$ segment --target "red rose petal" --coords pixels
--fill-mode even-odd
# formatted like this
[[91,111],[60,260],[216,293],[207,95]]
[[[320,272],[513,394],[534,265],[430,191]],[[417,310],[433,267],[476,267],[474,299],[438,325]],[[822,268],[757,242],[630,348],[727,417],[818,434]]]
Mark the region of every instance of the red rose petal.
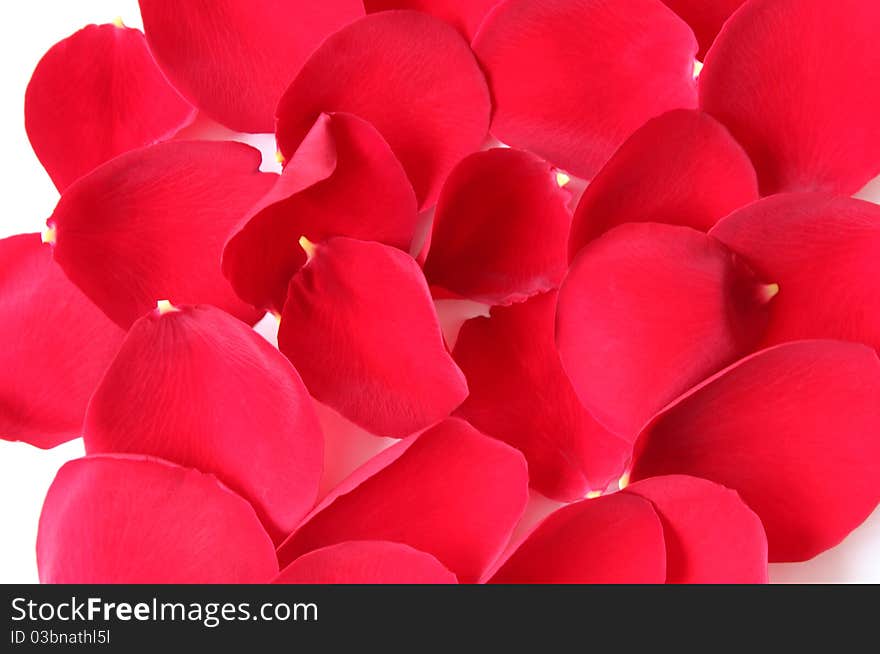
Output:
[[464,421],[452,418],[423,433],[401,442],[380,455],[382,465],[368,462],[365,466],[374,475],[367,477],[359,470],[305,522],[278,550],[282,566],[312,550],[349,540],[388,540],[403,543],[434,556],[464,583],[473,583],[501,552],[526,505],[528,480],[526,464],[520,453],[501,442],[482,435]]
[[553,499],[568,501],[583,498],[589,491],[602,490],[620,477],[631,454],[631,446],[601,427],[582,406],[560,364],[554,339],[554,327],[557,293],[551,292],[512,306],[492,308],[491,317],[470,319],[461,330],[453,355],[467,378],[470,394],[457,412],[486,434],[500,439],[521,450],[528,461],[531,486]]
[[223,482],[252,503],[272,536],[282,538],[291,532],[315,503],[322,468],[323,442],[320,426],[308,392],[293,367],[276,349],[243,323],[211,306],[173,308],[166,313],[155,311],[134,323],[116,358],[93,395],[83,426],[87,453],[120,452],[148,454],[217,475]]
[[850,196],[880,172],[880,124],[876,119],[876,108],[880,103],[880,62],[875,41],[880,30],[880,5],[874,0],[756,0],[747,3],[731,17],[706,58],[706,65],[700,77],[700,105],[726,125],[750,155],[757,170],[762,193],[766,195],[787,191],[828,191]]
[[698,40],[699,48],[697,58],[702,61],[706,53],[727,19],[743,4],[746,0],[663,0],[664,3],[672,9],[691,26]]
[[255,322],[261,314],[238,299],[220,269],[221,250],[232,229],[273,183],[276,176],[258,173],[261,158],[258,151],[240,143],[174,141],[134,151],[117,157],[76,182],[64,193],[48,223],[55,231],[54,257],[72,281],[112,319],[126,329],[138,318],[154,308],[162,298],[177,304],[211,303],[246,321]]
[[453,25],[470,41],[474,36],[485,17],[493,7],[499,4],[500,0],[365,0],[364,4],[369,13],[380,11],[399,9],[408,9],[422,11],[430,14]]
[[281,311],[290,279],[307,259],[298,242],[303,235],[315,243],[333,236],[345,236],[381,242],[408,251],[413,240],[417,222],[416,199],[404,170],[380,134],[368,123],[350,114],[324,115],[319,119],[276,184],[227,244],[223,256],[223,270],[240,296],[256,306]]
[[408,173],[422,208],[434,203],[442,182],[455,164],[465,155],[480,148],[487,133],[490,110],[490,100],[484,77],[466,41],[450,26],[425,14],[409,11],[390,11],[370,15],[342,29],[330,37],[316,50],[286,91],[277,109],[277,141],[284,156],[290,158],[321,113],[338,111],[353,113],[373,124],[384,137]]
[[327,36],[365,13],[360,0],[323,0],[319,2],[291,2],[287,0],[219,0],[195,3],[176,0],[139,0],[147,39],[161,66],[178,89],[203,111],[219,122],[235,130],[245,132],[272,132],[274,127],[273,112],[282,93],[311,53]]
[[880,501],[880,387],[880,363],[874,351],[861,345],[836,341],[799,341],[764,350],[731,366],[667,408],[645,428],[638,443],[632,474],[634,480],[665,474],[687,474],[711,480],[736,490],[761,519],[768,535],[770,561],[803,561],[837,544],[867,517]]
[[27,442],[41,448],[49,448],[79,436],[88,399],[117,350],[124,334],[68,280],[59,266],[53,262],[50,246],[42,244],[38,234],[24,234],[0,240],[0,342],[4,343],[0,351],[0,438]]
[[588,186],[575,212],[568,250],[572,259],[586,243],[614,226],[630,222],[653,222],[683,225],[706,232],[720,219],[736,209],[758,199],[756,174],[748,157],[723,126],[708,115],[698,111],[676,110],[649,121],[632,135],[614,155]]
[[303,584],[457,584],[457,578],[433,556],[403,544],[386,541],[349,541],[314,550],[295,560],[282,571],[273,583]]
[[584,248],[573,265],[559,295],[557,338],[562,363],[585,407],[604,425],[627,440],[633,440],[644,423],[669,401],[756,346],[767,323],[767,301],[773,292],[759,281],[726,248],[707,235],[685,227],[648,223],[634,223],[618,226]]
[[489,583],[664,583],[666,576],[666,558],[663,529],[660,521],[650,502],[633,495],[616,493],[568,505],[552,513],[532,531],[492,577]]
[[693,76],[696,42],[688,26],[658,0],[631,0],[623,4],[601,0],[505,0],[488,16],[472,44],[489,80],[495,107],[491,131],[497,139],[512,146],[529,150],[582,178],[590,179],[624,140],[648,119],[675,108],[696,106],[696,90]]
[[35,152],[59,191],[104,162],[124,152],[170,138],[194,119],[196,111],[169,84],[152,58],[142,33],[134,29],[108,25],[89,25],[53,46],[40,61],[31,78],[25,95],[25,127]]
[[468,393],[465,378],[447,352],[429,290],[419,267],[409,255],[385,245],[339,237],[317,245],[313,258],[292,278],[279,329],[279,347],[298,369],[313,396],[376,435],[403,437],[442,420],[464,400]]
[[569,196],[559,185],[549,164],[529,153],[511,149],[493,149],[471,155],[456,166],[443,186],[434,219],[430,248],[424,268],[429,282],[463,297],[490,304],[508,304],[557,287],[564,276],[566,267],[566,244],[571,218],[567,205]]
[[770,322],[763,341],[764,346],[808,338],[829,338],[862,342],[880,350],[880,206],[854,199],[821,194],[784,194],[768,198],[743,209],[724,219],[710,233],[744,258],[758,274],[777,283],[780,290],[771,307]]
[[671,475],[652,478],[627,486],[624,492],[635,494],[651,502],[663,525],[666,544],[667,583],[768,583],[767,557],[767,539],[760,519],[739,497],[736,492],[706,480],[682,475]]
[[42,583],[265,583],[274,577],[278,569],[271,539],[263,529],[251,506],[209,475],[149,457],[110,455],[85,457],[66,463],[59,471],[48,492],[41,514],[37,542],[37,558]]

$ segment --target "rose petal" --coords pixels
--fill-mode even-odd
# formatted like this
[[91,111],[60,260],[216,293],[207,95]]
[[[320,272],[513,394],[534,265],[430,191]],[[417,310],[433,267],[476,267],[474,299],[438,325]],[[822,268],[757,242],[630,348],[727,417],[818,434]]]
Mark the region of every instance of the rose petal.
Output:
[[403,437],[442,420],[467,397],[467,383],[446,349],[428,287],[416,262],[407,254],[385,245],[336,237],[316,246],[313,258],[292,278],[279,332],[279,348],[293,362],[315,399],[332,407],[353,422],[378,435]]
[[590,179],[626,138],[648,119],[672,109],[697,105],[693,73],[696,42],[688,26],[658,0],[631,0],[623,4],[601,0],[505,0],[488,16],[472,44],[489,80],[495,108],[490,132],[507,145],[526,149],[583,178]]
[[589,491],[602,490],[620,477],[631,454],[631,446],[601,427],[582,406],[560,364],[554,340],[554,326],[557,293],[551,292],[509,307],[494,307],[489,318],[475,318],[466,322],[459,335],[453,355],[467,378],[470,394],[457,412],[486,434],[500,439],[521,450],[528,461],[531,486],[553,499],[570,501],[583,498]]
[[662,0],[668,6],[690,25],[696,36],[700,46],[696,59],[703,60],[706,53],[727,19],[743,4],[746,0]]
[[297,73],[313,50],[329,35],[364,14],[363,4],[357,0],[323,0],[319,2],[291,2],[283,0],[217,0],[205,3],[180,2],[176,0],[139,0],[147,39],[161,66],[178,89],[203,111],[219,122],[235,130],[245,132],[272,132],[274,127],[273,112],[286,86]]
[[663,583],[666,576],[666,558],[663,529],[659,518],[649,502],[633,495],[615,493],[568,505],[556,511],[546,518],[530,533],[491,579],[489,583]]
[[766,301],[771,295],[770,287],[765,286],[723,246],[706,235],[686,227],[648,223],[635,223],[618,226],[584,248],[574,263],[559,294],[557,338],[562,363],[585,407],[604,425],[630,442],[653,414],[685,390],[756,347],[767,321]]
[[412,437],[382,453],[380,464],[365,463],[372,477],[359,470],[305,522],[278,550],[279,558],[284,566],[306,552],[349,540],[388,540],[403,543],[434,556],[464,583],[473,583],[500,553],[526,506],[528,481],[526,464],[520,453],[501,442],[484,436],[462,420],[450,419],[420,435]]
[[768,535],[770,561],[803,561],[837,544],[869,515],[880,500],[880,408],[880,363],[875,352],[865,346],[837,341],[799,341],[764,350],[729,367],[668,407],[645,428],[638,443],[632,474],[634,480],[665,474],[687,474],[711,480],[736,490],[761,519]]
[[574,215],[568,251],[572,260],[586,243],[614,226],[630,222],[654,222],[683,225],[706,232],[721,218],[738,208],[758,199],[757,178],[749,158],[722,125],[705,113],[688,110],[676,110],[649,121],[629,138],[587,187]]
[[264,583],[272,579],[278,569],[271,539],[264,531],[251,506],[211,476],[156,459],[140,456],[111,455],[86,457],[69,462],[61,468],[49,490],[41,513],[36,553],[42,583]]
[[84,423],[86,453],[122,452],[147,454],[212,473],[253,504],[270,534],[279,539],[290,533],[315,503],[322,467],[323,443],[320,426],[312,402],[297,372],[280,353],[246,325],[214,307],[178,307],[163,313],[157,310],[134,323],[117,356],[92,397]]
[[821,194],[784,194],[765,199],[733,214],[719,223],[710,233],[744,258],[761,276],[778,284],[780,290],[771,307],[770,322],[763,340],[765,346],[807,338],[828,338],[863,342],[880,350],[880,206],[854,199]]
[[490,100],[484,77],[466,41],[450,26],[425,14],[409,11],[390,11],[370,15],[342,29],[327,39],[312,55],[285,93],[277,109],[277,141],[280,149],[287,159],[293,154],[321,112],[351,112],[372,123],[384,137],[408,173],[422,208],[433,204],[443,180],[458,160],[480,147],[487,133],[490,109]]
[[195,109],[170,86],[152,58],[142,33],[134,29],[108,24],[87,26],[51,47],[38,64],[28,85],[25,97],[25,127],[35,152],[59,191],[104,162],[124,152],[170,138],[195,118]]
[[474,36],[483,20],[493,7],[499,4],[500,0],[365,0],[365,5],[368,13],[380,11],[399,9],[408,9],[422,11],[430,14],[453,25],[470,41]]
[[880,102],[880,62],[875,41],[880,30],[880,4],[872,0],[756,0],[747,3],[731,17],[708,55],[700,79],[700,105],[726,125],[750,155],[757,170],[762,193],[766,195],[787,191],[830,191],[850,196],[880,172],[880,124],[876,119],[876,108]]
[[471,155],[458,164],[444,184],[435,213],[430,248],[425,265],[425,273],[430,283],[467,298],[490,304],[508,304],[557,287],[565,274],[566,264],[565,245],[572,217],[567,209],[568,195],[558,184],[549,164],[529,153],[511,149],[493,149]]
[[760,519],[739,497],[736,492],[706,480],[682,475],[671,475],[652,478],[627,486],[624,493],[637,495],[651,502],[663,525],[666,547],[666,583],[768,583],[767,555],[767,539]]
[[315,243],[333,236],[345,236],[381,242],[408,251],[413,240],[417,222],[416,199],[404,170],[380,134],[368,123],[350,114],[322,114],[275,186],[251,213],[227,244],[223,256],[223,269],[239,296],[259,307],[281,312],[290,279],[307,260],[298,242],[303,235]]
[[261,158],[259,152],[241,143],[174,141],[134,151],[117,157],[76,182],[64,193],[48,223],[55,232],[54,256],[71,280],[112,319],[126,330],[135,320],[155,307],[158,300],[166,299],[178,304],[211,303],[253,324],[262,314],[238,299],[220,270],[220,253],[229,233],[251,206],[268,191],[276,176],[257,172]]
[[386,541],[348,541],[314,550],[295,560],[282,571],[273,583],[303,584],[457,584],[457,578],[433,556],[403,544]]
[[24,234],[0,240],[0,328],[0,341],[4,344],[0,351],[0,438],[27,442],[41,448],[50,448],[80,435],[83,416],[89,397],[122,341],[123,333],[68,280],[61,269],[52,261],[51,248],[41,243],[39,234]]

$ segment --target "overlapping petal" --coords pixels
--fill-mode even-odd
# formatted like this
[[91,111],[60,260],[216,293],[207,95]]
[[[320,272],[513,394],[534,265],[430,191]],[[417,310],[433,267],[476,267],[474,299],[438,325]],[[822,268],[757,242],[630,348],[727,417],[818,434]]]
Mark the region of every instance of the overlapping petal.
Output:
[[365,0],[364,3],[368,12],[373,12],[398,9],[408,9],[426,12],[455,26],[469,41],[473,38],[484,19],[494,6],[498,5],[501,0]]
[[702,61],[725,22],[746,0],[663,0],[664,3],[672,9],[689,24],[696,36],[699,44],[698,59]]

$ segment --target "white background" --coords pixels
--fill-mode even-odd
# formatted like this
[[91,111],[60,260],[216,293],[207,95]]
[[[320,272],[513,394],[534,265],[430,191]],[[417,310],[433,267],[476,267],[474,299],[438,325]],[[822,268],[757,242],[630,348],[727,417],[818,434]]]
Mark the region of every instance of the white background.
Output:
[[[129,27],[141,27],[136,0],[25,0],[24,2],[0,2],[0,169],[2,210],[0,214],[0,238],[21,232],[40,231],[58,199],[58,194],[30,148],[23,125],[23,98],[30,75],[43,53],[56,42],[89,23],[107,23],[119,15]],[[38,518],[43,497],[58,467],[66,461],[84,453],[80,440],[43,452],[22,443],[11,443],[0,440],[0,583],[35,582],[37,578],[34,549]],[[807,563],[771,565],[771,579],[777,582],[880,582],[880,512],[879,508],[867,522],[838,547]],[[847,484],[847,480],[828,479],[829,485]],[[15,347],[12,343],[0,343],[0,347]],[[873,187],[880,192],[880,183]]]

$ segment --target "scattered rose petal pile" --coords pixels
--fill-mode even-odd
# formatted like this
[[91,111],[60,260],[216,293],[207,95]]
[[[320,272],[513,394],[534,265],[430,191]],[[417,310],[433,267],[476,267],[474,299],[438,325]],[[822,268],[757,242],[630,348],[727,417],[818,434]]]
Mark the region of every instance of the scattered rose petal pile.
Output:
[[[513,583],[532,582],[766,582],[768,561],[801,561],[834,546],[872,513],[880,494],[880,206],[849,197],[880,173],[880,5],[873,0],[328,0],[320,2],[140,0],[145,34],[118,23],[86,27],[49,49],[32,76],[25,102],[26,128],[35,152],[62,195],[43,232],[0,240],[0,436],[46,449],[82,435],[88,455],[63,465],[45,499],[36,546],[40,577],[45,582]],[[211,120],[237,132],[275,132],[283,173],[261,172],[261,153],[239,141],[193,140],[188,124]],[[267,311],[279,321],[276,348],[251,328]]]

